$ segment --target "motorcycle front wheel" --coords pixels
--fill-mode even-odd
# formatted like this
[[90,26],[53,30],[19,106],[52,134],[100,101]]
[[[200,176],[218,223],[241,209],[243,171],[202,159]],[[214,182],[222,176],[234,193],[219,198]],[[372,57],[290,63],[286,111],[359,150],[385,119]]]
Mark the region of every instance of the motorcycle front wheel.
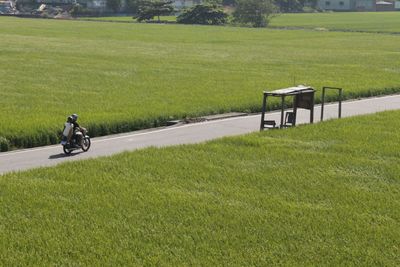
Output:
[[89,137],[84,137],[82,143],[82,149],[84,152],[88,151],[91,145],[91,141]]

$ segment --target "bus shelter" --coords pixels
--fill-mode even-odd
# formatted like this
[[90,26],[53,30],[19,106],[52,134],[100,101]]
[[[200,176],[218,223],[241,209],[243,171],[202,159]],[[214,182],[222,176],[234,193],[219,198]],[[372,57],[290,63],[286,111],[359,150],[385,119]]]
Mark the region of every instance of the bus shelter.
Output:
[[[310,110],[310,123],[313,123],[314,119],[314,109],[315,89],[308,86],[300,85],[294,87],[286,88],[273,91],[264,91],[263,95],[263,99],[261,121],[260,130],[264,130],[266,128],[277,128],[275,120],[265,120],[265,115],[268,101],[268,97],[277,97],[281,98],[281,108],[280,106],[281,114],[279,128],[290,127],[296,125],[297,109],[301,108]],[[293,111],[285,111],[285,100],[288,96],[293,98]]]

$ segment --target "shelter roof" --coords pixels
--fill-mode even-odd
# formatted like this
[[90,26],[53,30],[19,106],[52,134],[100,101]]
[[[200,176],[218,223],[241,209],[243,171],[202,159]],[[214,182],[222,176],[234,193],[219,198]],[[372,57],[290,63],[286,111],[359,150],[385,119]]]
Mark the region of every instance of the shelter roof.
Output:
[[273,96],[282,96],[295,95],[308,93],[315,92],[315,91],[316,90],[311,87],[302,85],[298,85],[298,86],[281,89],[273,91],[264,91],[264,95],[265,94]]

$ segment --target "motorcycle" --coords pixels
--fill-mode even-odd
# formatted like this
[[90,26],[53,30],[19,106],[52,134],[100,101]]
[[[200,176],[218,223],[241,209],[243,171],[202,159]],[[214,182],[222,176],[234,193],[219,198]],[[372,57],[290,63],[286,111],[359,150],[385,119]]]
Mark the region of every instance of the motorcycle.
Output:
[[[72,151],[81,149],[85,152],[87,152],[91,146],[91,142],[90,138],[87,133],[88,132],[85,128],[81,127],[81,128],[76,130],[73,135],[70,139],[69,143],[67,135],[63,134],[61,145],[63,146],[63,150],[65,154],[69,155]],[[80,143],[79,140],[83,140]]]

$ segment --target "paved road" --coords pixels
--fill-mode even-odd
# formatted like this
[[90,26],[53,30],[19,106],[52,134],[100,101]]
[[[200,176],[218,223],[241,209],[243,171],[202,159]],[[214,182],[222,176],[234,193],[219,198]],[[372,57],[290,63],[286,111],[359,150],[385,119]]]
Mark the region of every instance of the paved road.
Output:
[[[63,162],[111,155],[120,152],[134,150],[152,146],[161,147],[182,144],[188,144],[197,143],[225,136],[230,136],[244,134],[259,130],[260,120],[260,114],[252,115],[219,120],[155,129],[92,139],[92,146],[89,152],[83,153],[74,153],[70,156],[64,156],[60,145],[50,146],[24,150],[2,153],[0,155],[0,174],[44,166],[51,166]],[[346,117],[363,114],[368,114],[386,110],[391,110],[400,109],[400,95],[389,96],[352,101],[347,101],[343,103],[342,117]],[[325,106],[325,111],[324,118],[337,118],[338,108],[337,104],[330,104]],[[306,110],[298,110],[298,123],[307,123],[309,119],[309,112]],[[266,119],[276,120],[278,122],[280,119],[280,112],[272,112],[267,114]],[[320,115],[320,108],[318,105],[315,110],[315,118],[318,122]]]

